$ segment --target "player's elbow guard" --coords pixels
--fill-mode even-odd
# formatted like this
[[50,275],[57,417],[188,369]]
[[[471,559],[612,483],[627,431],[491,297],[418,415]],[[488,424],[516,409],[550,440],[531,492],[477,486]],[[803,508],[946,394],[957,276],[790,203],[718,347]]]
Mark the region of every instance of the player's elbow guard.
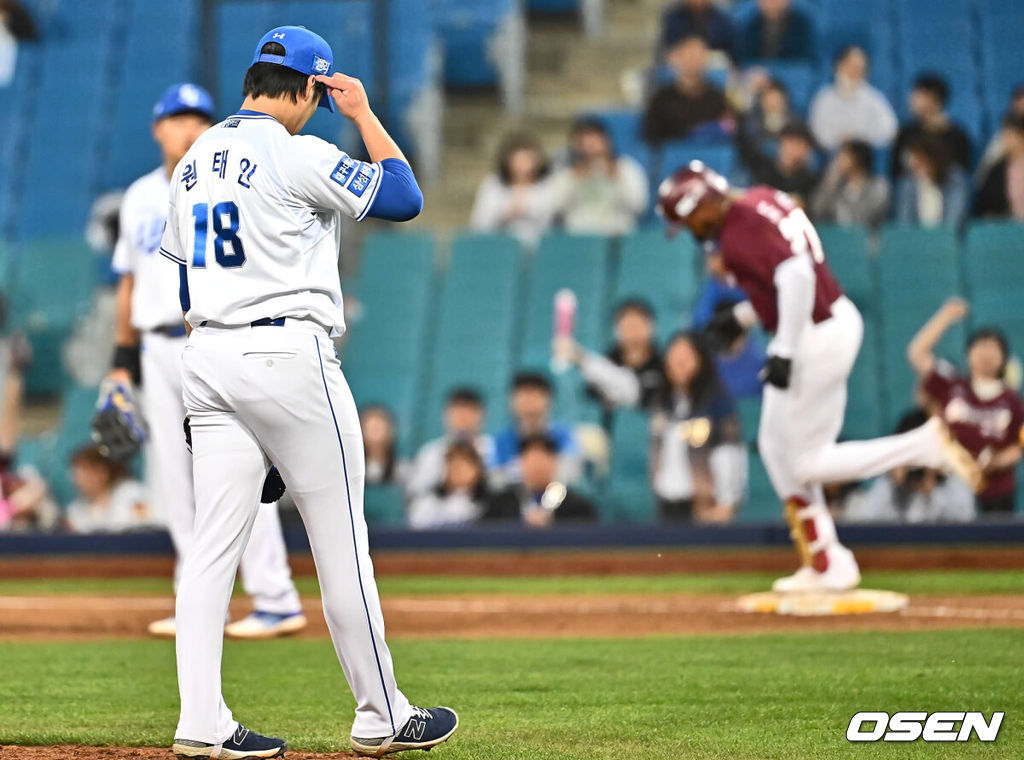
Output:
[[399,222],[408,221],[419,215],[423,207],[423,196],[410,166],[400,159],[385,159],[381,164],[383,171],[380,188],[368,215],[375,218]]

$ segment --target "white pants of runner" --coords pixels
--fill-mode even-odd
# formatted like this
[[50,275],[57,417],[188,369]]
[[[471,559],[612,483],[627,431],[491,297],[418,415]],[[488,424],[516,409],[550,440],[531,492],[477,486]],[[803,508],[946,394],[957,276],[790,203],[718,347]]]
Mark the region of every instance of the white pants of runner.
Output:
[[363,512],[364,460],[359,418],[355,404],[326,331],[313,323],[288,319],[287,325],[233,328],[197,327],[183,353],[185,404],[192,428],[196,505],[196,531],[193,549],[186,555],[177,598],[177,662],[181,708],[176,737],[214,743],[228,739],[237,726],[221,695],[222,622],[238,563],[256,515],[257,497],[270,460],[279,468],[305,523],[322,591],[324,613],[338,658],[357,703],[352,735],[369,738],[393,736],[411,716],[411,705],[396,685],[391,656],[384,637],[384,622],[372,567]]
[[[183,426],[185,410],[182,398],[182,352],[187,340],[147,332],[143,337],[141,361],[143,377],[142,409],[150,431],[147,446],[147,480],[150,503],[159,520],[167,525],[178,559],[174,579],[180,576],[181,559],[193,544],[195,509],[191,455],[185,445]],[[252,597],[255,609],[276,614],[289,614],[301,610],[300,599],[292,581],[276,502],[260,506],[248,545],[242,559],[242,581],[245,591]]]
[[862,441],[836,443],[843,424],[847,395],[847,382],[860,348],[863,336],[863,321],[855,305],[845,296],[833,303],[831,319],[805,328],[793,357],[790,386],[786,390],[765,384],[758,440],[758,447],[774,489],[783,503],[795,498],[807,504],[800,518],[814,520],[820,548],[836,543],[835,527],[825,505],[822,484],[867,480],[899,466],[937,466],[941,458],[940,442],[934,428],[924,427],[902,434]]

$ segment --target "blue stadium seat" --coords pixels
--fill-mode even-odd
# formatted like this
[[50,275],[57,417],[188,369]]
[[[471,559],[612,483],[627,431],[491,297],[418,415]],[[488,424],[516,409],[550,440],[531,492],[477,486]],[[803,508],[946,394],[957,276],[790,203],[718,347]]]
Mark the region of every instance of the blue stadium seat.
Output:
[[[962,292],[957,241],[953,230],[944,228],[931,229],[899,226],[889,226],[883,230],[878,261],[880,289],[882,372],[885,406],[885,427],[893,427],[912,400],[915,376],[906,359],[906,348],[913,335],[947,298]],[[940,345],[939,353],[952,359],[962,355],[964,336],[963,326],[955,326]]]
[[694,160],[698,160],[727,178],[731,176],[737,163],[735,148],[731,144],[709,145],[681,140],[665,142],[660,148],[659,175],[655,179],[656,184],[679,168],[684,167]]
[[528,0],[528,9],[532,12],[538,12],[548,14],[566,14],[576,12],[579,8],[579,0]]
[[611,138],[615,151],[620,154],[631,156],[649,170],[651,163],[651,150],[643,140],[641,133],[642,114],[636,111],[628,109],[606,109],[589,112],[585,115],[599,120],[605,127]]
[[697,293],[699,263],[695,244],[689,235],[681,235],[668,240],[661,229],[636,232],[622,240],[618,273],[614,280],[612,308],[623,299],[639,297],[649,302],[654,310],[658,325],[658,335],[663,340],[677,330],[689,326],[692,320],[692,312]]
[[351,291],[361,304],[361,318],[348,327],[350,336],[342,351],[343,367],[354,395],[360,404],[384,403],[395,415],[400,449],[404,452],[412,451],[416,433],[417,411],[422,401],[420,393],[424,371],[426,341],[435,282],[433,268],[433,241],[428,235],[376,233],[370,236],[364,244],[360,276]]
[[518,12],[518,4],[513,0],[431,0],[435,15],[437,30],[445,47],[445,84],[457,87],[488,87],[497,85],[499,76],[488,49],[491,40],[502,22],[510,15]]
[[812,62],[802,62],[767,60],[758,60],[747,63],[748,67],[761,67],[767,69],[772,76],[782,82],[788,91],[791,105],[798,114],[806,115],[811,98],[821,83],[819,69]]
[[488,427],[493,430],[502,427],[507,420],[506,391],[514,369],[511,361],[514,337],[518,326],[517,306],[522,258],[521,245],[507,236],[467,234],[459,237],[453,242],[450,262],[439,296],[439,313],[430,355],[431,364],[427,386],[427,403],[423,405],[420,429],[424,438],[434,437],[441,432],[441,412],[446,394],[456,385],[470,385],[479,389],[488,405]]

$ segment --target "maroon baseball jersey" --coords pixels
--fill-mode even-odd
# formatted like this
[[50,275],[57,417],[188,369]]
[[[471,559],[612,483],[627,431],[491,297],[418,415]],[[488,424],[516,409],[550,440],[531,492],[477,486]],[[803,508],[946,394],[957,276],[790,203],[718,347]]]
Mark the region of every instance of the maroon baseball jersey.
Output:
[[805,213],[790,196],[771,187],[753,187],[731,205],[725,216],[719,240],[724,263],[735,278],[739,287],[746,293],[764,328],[772,332],[776,330],[778,321],[778,296],[774,280],[775,267],[790,257],[803,255],[811,257],[816,277],[815,301],[812,316],[815,323],[826,320],[831,315],[831,305],[843,294],[825,260],[821,241]]
[[[975,456],[987,449],[994,453],[1020,441],[1021,428],[1024,423],[1024,405],[1015,393],[1006,388],[996,397],[987,401],[981,399],[974,393],[969,379],[960,375],[954,366],[940,360],[924,380],[923,389],[936,404],[941,415],[960,444]],[[987,489],[980,495],[984,498],[997,498],[1013,492],[1015,487],[1015,468],[1008,468],[989,475]]]

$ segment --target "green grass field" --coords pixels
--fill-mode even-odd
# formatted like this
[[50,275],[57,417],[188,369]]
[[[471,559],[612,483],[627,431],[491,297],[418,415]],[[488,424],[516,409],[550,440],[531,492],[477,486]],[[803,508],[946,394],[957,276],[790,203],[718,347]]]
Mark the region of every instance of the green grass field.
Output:
[[[987,630],[888,634],[770,635],[743,637],[665,637],[630,640],[580,640],[394,641],[392,646],[402,687],[415,702],[446,702],[460,711],[462,724],[456,739],[431,754],[432,760],[586,760],[723,758],[756,760],[861,757],[1024,757],[1024,737],[1019,722],[1024,706],[1019,680],[1024,662],[1020,631]],[[1,643],[0,743],[167,745],[172,737],[177,705],[172,644],[154,641],[114,641],[83,644]],[[280,640],[271,642],[227,644],[225,659],[226,698],[240,720],[259,730],[286,737],[296,750],[345,750],[353,705],[328,640]],[[849,745],[844,736],[850,716],[859,710],[1005,710],[1007,715],[997,744],[925,745]]]
[[[744,593],[768,589],[778,573],[750,572],[719,572],[699,574],[521,577],[440,576],[381,576],[377,580],[381,595],[487,594],[492,593],[525,595],[542,594],[599,594]],[[897,590],[914,594],[949,595],[980,594],[1024,594],[1024,573],[1018,570],[932,570],[928,571],[877,571],[864,573],[862,587]],[[170,578],[144,578],[106,579],[81,578],[0,580],[0,596],[90,593],[121,595],[167,595],[173,592]],[[319,592],[315,577],[297,577],[295,582],[301,594],[316,596]]]

